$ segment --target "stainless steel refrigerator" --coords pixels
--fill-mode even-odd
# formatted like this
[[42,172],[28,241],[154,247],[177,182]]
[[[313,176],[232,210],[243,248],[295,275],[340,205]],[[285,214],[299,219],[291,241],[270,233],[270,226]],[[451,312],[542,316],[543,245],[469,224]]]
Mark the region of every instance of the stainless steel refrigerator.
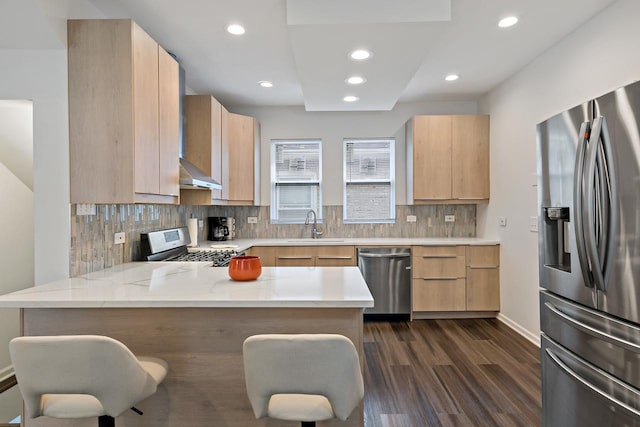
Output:
[[538,160],[539,253],[542,377],[543,426],[569,427],[640,426],[640,81],[614,91],[554,116],[537,125]]

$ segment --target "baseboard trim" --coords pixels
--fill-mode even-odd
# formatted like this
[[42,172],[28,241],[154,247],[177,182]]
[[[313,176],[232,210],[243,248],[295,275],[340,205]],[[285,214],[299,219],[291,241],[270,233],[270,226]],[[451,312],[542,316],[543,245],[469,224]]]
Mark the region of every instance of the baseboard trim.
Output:
[[14,375],[13,365],[10,365],[0,369],[0,382]]
[[533,334],[529,331],[520,325],[516,322],[500,313],[499,312],[497,319],[502,322],[509,327],[539,348],[540,348],[541,344],[540,334]]

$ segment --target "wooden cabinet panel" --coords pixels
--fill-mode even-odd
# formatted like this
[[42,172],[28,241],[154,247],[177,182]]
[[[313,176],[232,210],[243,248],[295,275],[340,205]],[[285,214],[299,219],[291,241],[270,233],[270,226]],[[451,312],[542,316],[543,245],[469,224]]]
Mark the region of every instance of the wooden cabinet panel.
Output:
[[[214,97],[207,95],[187,95],[185,99],[185,113],[186,117],[185,136],[185,158],[195,166],[218,182],[222,183],[222,106]],[[181,189],[181,203],[195,205],[211,205],[213,199],[221,199],[221,190],[199,189]]]
[[[163,88],[159,83],[161,66],[166,65],[166,57],[159,58],[159,45],[131,20],[68,20],[68,32],[69,143],[70,157],[70,203],[179,203],[179,194],[174,189],[174,181],[178,174],[178,158],[174,157],[172,166],[168,147],[174,147],[179,141],[173,140],[177,132],[170,123],[178,116],[178,105],[173,103],[178,97],[171,92],[178,84],[177,80],[169,82],[175,73],[163,71]],[[166,104],[160,105],[161,96],[163,101],[172,98]]]
[[355,254],[355,246],[322,246],[317,248],[316,249],[316,266],[356,266],[357,262]]
[[478,115],[458,115],[444,116],[415,116],[408,122],[406,127],[407,145],[408,200],[412,203],[421,204],[448,204],[487,203],[489,195],[489,117]]
[[497,267],[500,263],[499,245],[490,245],[486,246],[468,246],[466,255],[467,261],[467,266],[476,267]]
[[261,265],[265,267],[269,267],[276,266],[276,254],[277,248],[275,247],[256,246],[251,248],[247,251],[247,255],[255,256],[259,256],[261,259]]
[[490,191],[489,184],[490,180],[489,175],[489,116],[483,115],[464,115],[453,117],[452,148],[452,199],[489,199]]
[[465,249],[461,246],[431,247],[420,247],[418,246],[413,248],[413,262],[412,269],[414,278],[462,278],[465,274]]
[[499,311],[500,307],[499,268],[487,268],[481,267],[475,268],[469,267],[467,271],[466,296],[466,309],[470,311]]
[[252,205],[254,200],[254,171],[255,167],[254,156],[254,118],[233,113],[229,113],[227,118],[228,128],[227,139],[228,167],[226,181],[223,182],[223,199],[236,202],[243,202]]
[[135,189],[136,193],[159,194],[159,156],[158,133],[159,118],[158,69],[158,44],[138,26],[134,22],[133,27],[133,55],[134,59],[133,76],[134,98],[134,128],[135,150]]
[[158,60],[159,88],[159,194],[179,196],[179,164],[177,160],[179,156],[179,123],[180,119],[179,108],[179,64],[162,47],[158,47],[159,56]]
[[413,311],[435,311],[439,312],[446,311],[461,311],[465,310],[465,279],[413,279]]
[[415,116],[413,124],[413,134],[414,138],[413,149],[414,160],[413,179],[413,198],[421,200],[451,199],[451,185],[452,171],[451,167],[452,145],[452,121],[450,116]]

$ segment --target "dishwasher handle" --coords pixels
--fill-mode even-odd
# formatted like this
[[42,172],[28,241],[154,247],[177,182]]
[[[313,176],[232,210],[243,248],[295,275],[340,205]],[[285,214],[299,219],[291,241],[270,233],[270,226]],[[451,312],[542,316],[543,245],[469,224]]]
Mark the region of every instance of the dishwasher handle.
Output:
[[409,254],[403,253],[393,254],[395,253],[388,254],[368,253],[364,253],[360,252],[358,255],[359,257],[368,258],[404,258],[412,256]]

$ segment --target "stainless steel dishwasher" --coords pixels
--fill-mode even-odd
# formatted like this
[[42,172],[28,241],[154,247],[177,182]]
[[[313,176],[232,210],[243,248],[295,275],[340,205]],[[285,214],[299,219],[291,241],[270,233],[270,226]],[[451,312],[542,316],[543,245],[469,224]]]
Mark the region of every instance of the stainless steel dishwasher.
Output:
[[411,306],[411,252],[410,248],[395,247],[387,248],[358,248],[358,266],[374,298],[374,307],[365,309],[365,315],[376,314],[393,315],[410,314]]

